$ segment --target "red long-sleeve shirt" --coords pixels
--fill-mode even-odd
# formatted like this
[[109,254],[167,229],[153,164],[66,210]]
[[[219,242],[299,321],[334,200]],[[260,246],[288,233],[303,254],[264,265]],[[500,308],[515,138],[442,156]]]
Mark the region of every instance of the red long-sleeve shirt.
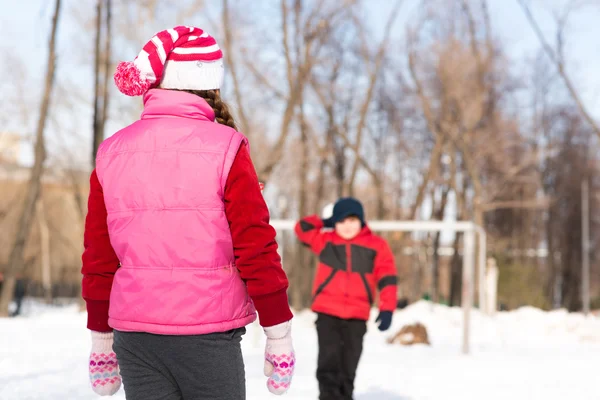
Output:
[[[287,296],[288,280],[281,266],[281,260],[278,254],[274,228],[269,223],[269,213],[260,189],[257,175],[246,145],[241,145],[229,173],[224,190],[225,212],[230,228],[237,267],[257,310],[261,325],[267,327],[292,319]],[[103,332],[111,331],[108,321],[109,298],[114,276],[120,262],[110,243],[107,222],[107,213],[101,185],[94,170],[90,178],[90,190],[84,236],[84,251],[82,257],[82,295],[86,302],[88,314],[88,329]]]

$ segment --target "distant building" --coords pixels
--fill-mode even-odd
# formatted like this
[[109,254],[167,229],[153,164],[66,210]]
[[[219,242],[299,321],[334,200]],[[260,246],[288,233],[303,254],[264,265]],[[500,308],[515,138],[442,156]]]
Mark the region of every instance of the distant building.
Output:
[[0,163],[5,164],[17,164],[19,163],[21,148],[21,137],[19,134],[7,132],[0,132]]
[[[69,170],[51,165],[45,167],[41,185],[41,198],[44,208],[45,220],[51,233],[49,240],[51,270],[50,275],[54,295],[60,297],[78,296],[80,288],[81,254],[83,250],[83,229],[86,211],[86,202],[88,194],[89,169],[75,169]],[[0,273],[5,272],[17,229],[27,187],[31,172],[31,168],[19,163],[18,152],[10,151],[11,157],[0,159],[0,245]],[[43,294],[41,259],[41,239],[39,214],[36,206],[34,219],[24,252],[25,266],[22,272],[29,283],[27,295],[38,296]],[[2,155],[4,158],[4,145],[10,143],[10,139],[2,142]]]

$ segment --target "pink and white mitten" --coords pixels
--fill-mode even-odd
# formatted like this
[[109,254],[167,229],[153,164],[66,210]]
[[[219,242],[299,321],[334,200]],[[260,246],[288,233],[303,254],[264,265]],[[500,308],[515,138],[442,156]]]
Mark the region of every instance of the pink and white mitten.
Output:
[[272,394],[280,395],[284,393],[289,389],[294,372],[296,360],[291,337],[291,320],[271,327],[263,328],[267,337],[265,353],[264,374],[268,377],[267,384],[268,389]]
[[101,396],[112,396],[118,391],[121,385],[121,377],[119,371],[116,355],[112,350],[113,340],[113,332],[105,333],[91,331],[92,339],[92,348],[89,360],[89,376],[93,391]]

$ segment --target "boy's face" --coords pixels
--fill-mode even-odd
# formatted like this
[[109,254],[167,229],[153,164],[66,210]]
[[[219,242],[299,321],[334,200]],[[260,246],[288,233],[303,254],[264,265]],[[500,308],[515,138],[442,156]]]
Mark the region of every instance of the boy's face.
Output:
[[343,220],[336,223],[335,228],[336,233],[341,237],[346,240],[350,240],[357,236],[360,232],[362,228],[361,222],[359,218],[355,216],[349,216]]

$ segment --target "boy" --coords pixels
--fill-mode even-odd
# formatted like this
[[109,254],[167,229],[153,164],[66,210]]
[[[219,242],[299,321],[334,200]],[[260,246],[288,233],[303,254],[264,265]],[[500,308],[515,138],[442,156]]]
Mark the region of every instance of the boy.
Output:
[[[363,208],[360,202],[353,198],[342,198],[334,205],[332,217],[324,220],[315,215],[303,218],[296,224],[295,231],[300,241],[311,249],[320,258],[313,287],[313,298],[312,309],[317,315],[317,327],[319,351],[317,373],[321,400],[352,400],[355,376],[362,350],[363,337],[366,332],[366,322],[369,318],[376,287],[380,291],[379,305],[380,311],[377,321],[379,330],[384,331],[390,327],[393,313],[396,306],[397,287],[397,274],[393,255],[386,240],[372,233],[365,222]],[[334,228],[333,231],[321,232],[321,228]]]

